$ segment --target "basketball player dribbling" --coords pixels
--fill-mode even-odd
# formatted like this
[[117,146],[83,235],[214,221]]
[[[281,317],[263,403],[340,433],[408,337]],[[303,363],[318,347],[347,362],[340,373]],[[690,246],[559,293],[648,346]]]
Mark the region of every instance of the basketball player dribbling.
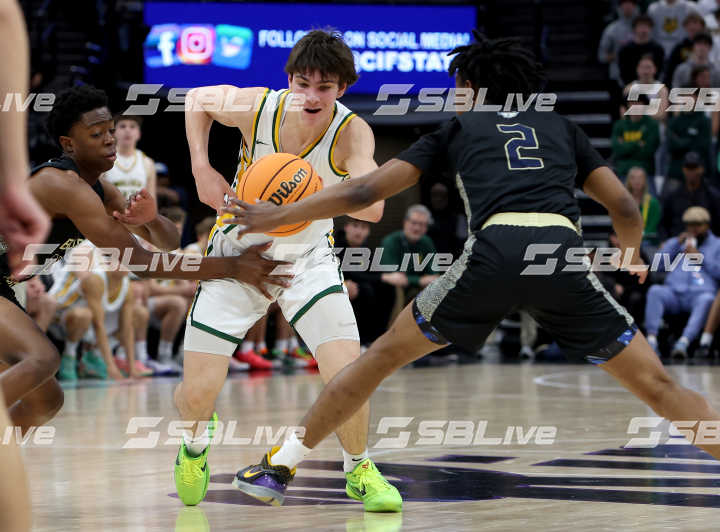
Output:
[[[224,211],[235,215],[227,222],[242,224],[247,232],[267,231],[276,226],[332,216],[346,209],[358,209],[412,186],[438,162],[453,169],[468,218],[470,233],[462,255],[447,272],[423,290],[400,314],[388,332],[375,341],[367,352],[328,383],[299,426],[306,430],[302,441],[293,434],[273,456],[274,468],[254,465],[237,473],[236,480],[244,492],[254,496],[256,478],[245,479],[245,471],[262,471],[264,485],[275,484],[281,498],[297,464],[325,437],[365,402],[383,379],[401,367],[450,342],[477,351],[488,335],[513,309],[524,309],[556,339],[568,358],[589,361],[606,371],[663,417],[672,421],[695,420],[696,424],[686,434],[695,441],[698,420],[719,420],[720,415],[701,395],[674,382],[626,310],[615,301],[589,269],[568,268],[567,251],[584,248],[578,225],[580,211],[573,192],[576,186],[607,208],[630,271],[643,282],[648,273],[639,256],[644,222],[636,203],[578,126],[556,113],[531,110],[519,112],[462,112],[364,178],[331,187],[294,204],[279,207],[270,204],[252,205],[237,201]],[[488,39],[475,31],[478,42],[456,48],[449,70],[459,88],[487,89],[485,103],[501,104],[509,93],[521,93],[526,97],[540,90],[544,75],[534,56],[514,39]],[[528,261],[526,251],[538,244],[555,251],[545,253],[539,261]],[[527,266],[553,263],[557,266],[544,273],[526,274]],[[708,442],[696,444],[720,460],[720,446]]]
[[[235,188],[249,164],[265,155],[282,152],[298,155],[309,162],[327,187],[378,168],[374,160],[374,138],[369,125],[336,100],[357,80],[352,52],[338,35],[315,29],[295,43],[285,67],[290,89],[275,91],[264,88],[206,87],[189,91],[186,103],[186,130],[200,200],[219,210],[224,206],[224,195],[237,196]],[[296,273],[289,289],[271,289],[263,294],[244,284],[224,279],[200,284],[186,323],[184,378],[175,392],[175,402],[184,421],[195,421],[194,431],[186,433],[175,463],[175,482],[179,497],[187,505],[197,504],[204,498],[210,473],[206,458],[217,418],[214,403],[225,381],[229,358],[252,325],[263,316],[274,299],[316,359],[322,379],[326,382],[360,355],[359,335],[355,319],[332,248],[332,219],[314,222],[295,235],[273,239],[268,254],[292,261],[310,256],[303,270]],[[384,479],[367,454],[369,407],[367,402],[336,432],[343,448],[347,495],[362,502],[366,511],[400,511],[403,502],[398,491]],[[238,170],[231,188],[208,161],[208,134],[213,121],[240,129],[243,136]],[[237,240],[238,226],[224,225],[222,218],[210,234],[207,256],[230,256],[252,244],[271,240],[267,235],[251,235]],[[368,221],[379,221],[383,212],[382,200],[349,215]],[[245,105],[248,111],[219,111],[210,102],[218,94],[235,108]],[[264,460],[272,468],[270,452]]]

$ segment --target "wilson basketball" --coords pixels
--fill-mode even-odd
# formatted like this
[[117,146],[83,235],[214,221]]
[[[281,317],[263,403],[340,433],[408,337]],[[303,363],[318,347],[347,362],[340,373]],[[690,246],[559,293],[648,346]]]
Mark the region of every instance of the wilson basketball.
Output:
[[[238,188],[238,197],[248,203],[255,203],[257,199],[271,202],[278,206],[293,203],[322,189],[323,185],[322,179],[307,161],[295,155],[284,153],[274,153],[261,158],[251,165],[242,175]],[[277,227],[273,231],[264,233],[271,236],[288,236],[296,234],[311,224],[310,220],[300,223]]]

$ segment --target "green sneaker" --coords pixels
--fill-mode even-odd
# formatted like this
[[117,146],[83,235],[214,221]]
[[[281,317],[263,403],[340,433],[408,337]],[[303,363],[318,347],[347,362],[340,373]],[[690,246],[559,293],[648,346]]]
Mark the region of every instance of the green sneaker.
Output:
[[84,353],[80,361],[80,369],[79,374],[81,377],[88,378],[107,379],[107,366],[103,358],[96,353],[93,349]]
[[[210,469],[207,460],[210,445],[209,444],[199,456],[193,457],[189,455],[183,441],[177,456],[174,471],[174,479],[177,492],[180,499],[185,505],[192,506],[196,505],[203,500],[207,492],[210,475]],[[214,412],[212,418],[208,424],[210,441],[212,439],[218,419],[217,414]]]
[[58,376],[59,380],[64,381],[76,381],[78,377],[77,372],[76,365],[77,361],[76,358],[68,355],[62,355],[60,367],[58,372]]
[[363,502],[365,511],[372,512],[400,512],[402,508],[402,498],[398,490],[385,479],[372,461],[368,458],[359,463],[350,473],[346,473],[346,494],[351,498]]

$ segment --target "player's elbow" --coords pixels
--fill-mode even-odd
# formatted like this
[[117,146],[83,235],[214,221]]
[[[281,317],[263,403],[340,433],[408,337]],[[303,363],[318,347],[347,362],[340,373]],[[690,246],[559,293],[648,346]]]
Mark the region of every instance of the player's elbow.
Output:
[[608,210],[613,220],[630,225],[643,225],[643,220],[638,206],[635,200],[629,193],[625,193],[612,204]]
[[367,222],[375,223],[379,222],[382,218],[384,213],[384,201],[380,201],[373,204],[371,210],[366,218]]

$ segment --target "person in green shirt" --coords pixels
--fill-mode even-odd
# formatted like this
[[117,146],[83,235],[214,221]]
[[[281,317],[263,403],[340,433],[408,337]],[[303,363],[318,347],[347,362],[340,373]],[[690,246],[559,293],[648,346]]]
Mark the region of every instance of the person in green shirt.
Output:
[[658,237],[658,227],[661,217],[661,206],[659,200],[649,193],[647,175],[644,169],[640,167],[633,167],[628,172],[626,182],[626,187],[637,203],[642,214],[644,223],[643,232],[643,243],[653,246],[657,246],[659,242]]
[[[708,159],[712,136],[710,119],[702,112],[689,111],[679,113],[669,119],[667,130],[668,150],[670,154],[670,165],[668,173],[668,178],[676,180],[681,183],[685,180],[682,169],[685,155],[690,152],[697,152],[702,159],[704,168],[711,169]],[[697,95],[691,95],[695,99]]]
[[640,115],[627,115],[614,123],[612,134],[612,158],[616,172],[622,178],[626,176],[630,168],[637,166],[643,168],[648,175],[655,175],[655,155],[660,143],[659,123],[650,116]]
[[389,234],[383,239],[381,244],[383,249],[381,263],[385,265],[394,265],[398,266],[398,271],[382,273],[381,281],[403,289],[405,300],[411,299],[423,288],[439,276],[433,269],[434,254],[436,250],[432,241],[426,234],[431,221],[431,214],[428,208],[417,203],[407,209],[403,224],[403,229]]

